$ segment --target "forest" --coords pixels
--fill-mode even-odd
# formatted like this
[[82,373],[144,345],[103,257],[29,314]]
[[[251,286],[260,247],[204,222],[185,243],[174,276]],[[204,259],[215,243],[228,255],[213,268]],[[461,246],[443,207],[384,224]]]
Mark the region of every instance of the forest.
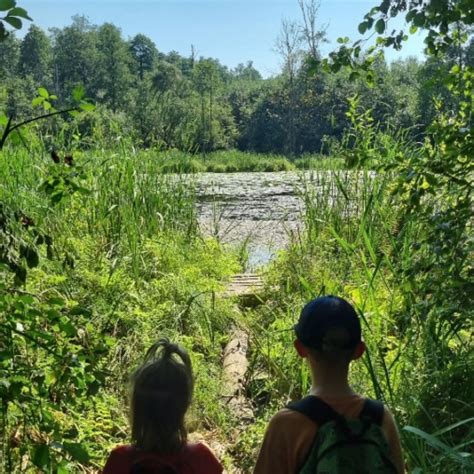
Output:
[[44,122],[45,146],[54,147],[59,135],[69,143],[78,136],[82,147],[109,146],[117,132],[137,146],[162,150],[175,149],[191,153],[233,149],[250,152],[278,154],[289,156],[311,153],[331,154],[333,146],[340,142],[349,125],[347,98],[357,95],[363,110],[370,108],[376,124],[384,129],[406,130],[418,140],[436,115],[433,97],[442,98],[451,108],[457,102],[442,79],[457,61],[472,67],[474,63],[474,44],[472,40],[462,45],[452,45],[443,57],[429,57],[424,61],[411,58],[387,64],[383,58],[375,58],[371,84],[364,78],[350,80],[350,72],[342,69],[336,73],[321,71],[314,73],[311,60],[320,59],[318,45],[325,40],[324,31],[317,31],[316,24],[308,25],[308,37],[300,35],[298,25],[289,21],[284,21],[276,39],[276,48],[283,67],[278,77],[263,79],[251,62],[229,69],[213,58],[196,57],[192,48],[188,58],[175,52],[161,53],[151,39],[141,34],[127,40],[114,24],[93,25],[84,17],[76,16],[70,25],[47,33],[33,23],[21,41],[12,34],[0,45],[0,70],[3,90],[0,103],[5,113],[19,118],[31,116],[44,103],[31,100],[40,86],[55,95],[54,108],[71,106],[71,90],[81,84],[88,98],[97,105],[97,110],[78,119],[65,129],[63,120]]
[[[214,58],[200,57],[191,44],[188,57],[173,51],[165,53],[145,34],[125,39],[120,27],[108,22],[97,26],[81,15],[74,16],[68,26],[43,30],[21,5],[21,0],[0,1],[0,472],[99,473],[112,447],[129,442],[129,376],[151,344],[164,335],[189,349],[197,383],[188,423],[191,436],[203,438],[220,457],[228,473],[251,473],[268,421],[277,410],[308,392],[311,383],[309,371],[293,350],[293,327],[303,303],[320,294],[339,294],[353,303],[361,319],[368,352],[351,370],[351,382],[357,390],[387,403],[397,420],[408,473],[470,473],[474,471],[473,284],[473,175],[474,8],[471,1],[376,0],[364,18],[354,19],[352,38],[337,38],[337,47],[325,57],[320,51],[328,35],[319,25],[317,0],[298,0],[301,21],[282,20],[280,31],[275,31],[275,52],[281,60],[281,72],[265,79],[250,61],[231,69]],[[201,228],[199,178],[206,173],[286,172],[299,181],[294,194],[303,202],[298,231],[288,230],[285,246],[255,271],[263,284],[256,303],[249,306],[224,294],[233,277],[249,271],[249,247],[245,238],[236,246]],[[248,343],[246,371],[239,396],[245,401],[245,418],[222,394],[223,356],[236,331],[244,334]],[[386,62],[384,50],[401,50],[409,35],[424,35],[424,57]],[[391,18],[405,17],[407,31],[390,29]]]

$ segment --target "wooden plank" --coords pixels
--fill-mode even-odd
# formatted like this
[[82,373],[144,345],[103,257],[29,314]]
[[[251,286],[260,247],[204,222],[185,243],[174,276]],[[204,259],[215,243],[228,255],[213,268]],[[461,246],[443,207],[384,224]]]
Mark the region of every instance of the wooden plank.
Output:
[[263,291],[264,285],[262,278],[258,275],[254,274],[239,274],[234,276],[224,292],[224,296],[231,297],[235,296],[240,297],[251,296],[255,296]]

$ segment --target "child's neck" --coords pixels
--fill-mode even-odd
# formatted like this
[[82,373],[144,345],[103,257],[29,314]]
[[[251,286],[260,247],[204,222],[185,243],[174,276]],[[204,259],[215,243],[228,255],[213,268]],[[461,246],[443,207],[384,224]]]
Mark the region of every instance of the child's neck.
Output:
[[348,367],[328,368],[318,364],[313,363],[311,366],[312,377],[313,383],[310,392],[310,394],[315,396],[333,398],[355,395],[355,393],[350,386],[348,382]]

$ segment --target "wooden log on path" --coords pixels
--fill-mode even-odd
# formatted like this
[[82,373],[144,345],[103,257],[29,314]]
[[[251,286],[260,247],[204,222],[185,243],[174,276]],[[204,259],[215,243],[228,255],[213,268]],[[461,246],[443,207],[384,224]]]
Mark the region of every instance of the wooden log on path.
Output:
[[249,339],[246,332],[238,328],[233,328],[231,335],[231,339],[224,349],[223,357],[222,386],[221,395],[236,416],[243,422],[253,420],[253,412],[250,403],[245,394],[245,377],[248,366],[247,356]]

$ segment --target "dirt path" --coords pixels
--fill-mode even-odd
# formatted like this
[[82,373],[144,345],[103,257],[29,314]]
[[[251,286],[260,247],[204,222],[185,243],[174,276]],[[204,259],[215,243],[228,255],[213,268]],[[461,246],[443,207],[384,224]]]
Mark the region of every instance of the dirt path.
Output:
[[[229,341],[224,349],[222,356],[221,395],[221,400],[239,421],[235,430],[235,436],[237,440],[240,434],[248,425],[254,422],[255,418],[251,401],[247,398],[245,383],[248,368],[249,335],[245,328],[234,325],[231,329]],[[255,274],[240,274],[233,277],[222,297],[231,298],[235,301],[237,312],[242,309],[254,307],[262,303],[264,284],[262,278]],[[230,457],[227,448],[218,437],[216,433],[198,433],[209,445],[219,458]],[[237,474],[244,474],[234,466],[229,466],[228,473]]]

